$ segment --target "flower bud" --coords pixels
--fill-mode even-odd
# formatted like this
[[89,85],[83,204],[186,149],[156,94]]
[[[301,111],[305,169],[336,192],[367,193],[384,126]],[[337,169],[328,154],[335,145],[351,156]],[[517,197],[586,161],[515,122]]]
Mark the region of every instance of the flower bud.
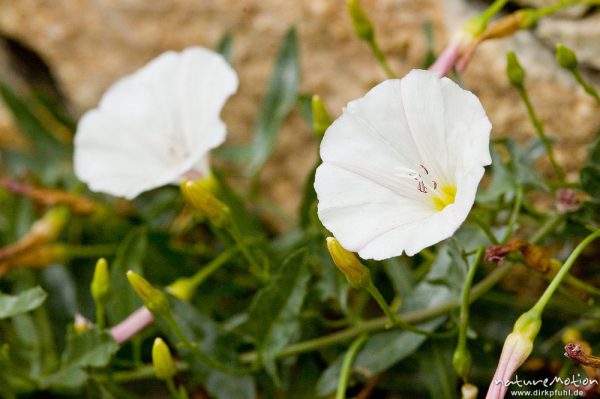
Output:
[[488,391],[487,398],[503,398],[507,389],[506,381],[510,379],[515,372],[525,361],[529,356],[533,348],[533,342],[541,326],[541,319],[539,313],[530,310],[519,317],[515,323],[513,330],[506,338],[495,374],[493,378]]
[[152,360],[155,373],[157,379],[162,380],[169,380],[175,375],[176,371],[175,365],[171,354],[169,348],[165,342],[158,336],[154,341],[152,349]]
[[103,258],[101,258],[97,261],[92,281],[90,287],[92,296],[96,303],[105,304],[108,300],[110,289],[110,278],[108,270],[108,266],[107,261]]
[[313,95],[311,103],[312,107],[313,129],[318,138],[322,138],[325,132],[332,122],[332,120],[320,96],[316,95]]
[[145,279],[138,274],[130,270],[127,273],[127,277],[131,285],[146,307],[153,313],[157,313],[165,315],[170,314],[170,306],[167,297],[161,290],[154,287]]
[[507,75],[511,84],[512,85],[517,88],[522,88],[524,83],[525,72],[519,62],[515,53],[511,51],[509,51],[506,56],[506,69]]
[[168,292],[177,298],[185,301],[189,301],[193,295],[195,291],[195,285],[191,282],[189,278],[180,278],[175,281],[169,285],[166,289]]
[[344,249],[338,241],[333,237],[327,237],[327,247],[332,258],[336,266],[344,275],[352,288],[361,289],[367,287],[370,282],[370,272],[368,268],[364,266],[354,254]]
[[472,363],[472,358],[469,350],[464,346],[458,346],[454,352],[452,361],[454,370],[455,370],[456,374],[465,381],[471,369]]
[[91,328],[92,324],[89,320],[79,313],[77,313],[76,312],[74,321],[73,328],[76,334],[81,334],[85,332]]
[[231,224],[231,213],[229,207],[215,197],[212,187],[212,182],[210,179],[207,181],[196,181],[184,180],[181,185],[181,190],[186,201],[209,220],[214,225],[221,228],[226,227]]
[[374,35],[374,30],[372,24],[358,0],[347,0],[347,8],[350,15],[352,19],[353,26],[356,33],[359,38],[370,43],[373,39]]
[[573,70],[577,68],[578,62],[575,53],[570,49],[562,44],[556,44],[556,59],[560,66],[568,70]]

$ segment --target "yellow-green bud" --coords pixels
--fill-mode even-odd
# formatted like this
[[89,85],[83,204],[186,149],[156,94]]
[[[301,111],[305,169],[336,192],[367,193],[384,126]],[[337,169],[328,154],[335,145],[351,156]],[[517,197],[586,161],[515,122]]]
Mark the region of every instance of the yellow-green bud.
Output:
[[461,347],[457,347],[453,354],[453,358],[452,360],[454,369],[457,375],[465,381],[471,369],[472,363],[472,359],[471,355],[469,351],[466,347],[462,346]]
[[539,315],[537,312],[530,310],[530,311],[523,313],[517,320],[514,325],[513,329],[513,333],[517,333],[522,335],[533,342],[539,331],[542,323]]
[[359,38],[370,43],[373,39],[374,35],[373,25],[363,9],[358,0],[347,0],[347,8],[350,15],[352,19],[353,26],[356,33]]
[[73,327],[75,333],[77,334],[81,334],[87,331],[91,328],[91,322],[82,315],[76,312]]
[[143,302],[144,304],[151,312],[165,315],[170,314],[170,306],[167,298],[163,291],[152,286],[148,281],[138,274],[132,271],[127,271],[127,277],[132,287]]
[[154,341],[152,349],[152,360],[155,373],[157,379],[162,380],[169,380],[174,376],[176,372],[176,368],[171,354],[169,348],[165,342],[158,336]]
[[350,285],[354,288],[359,289],[366,288],[371,281],[369,269],[363,265],[355,255],[343,248],[339,242],[333,237],[328,237],[326,241],[329,252],[336,266],[344,275]]
[[212,179],[207,181],[196,181],[184,180],[181,185],[181,190],[186,201],[191,205],[217,227],[227,227],[231,222],[231,213],[229,207],[214,196],[212,185]]
[[324,103],[321,98],[317,95],[313,95],[311,103],[312,107],[313,129],[318,138],[322,138],[325,132],[332,122],[332,120],[326,108]]
[[538,10],[534,9],[519,9],[516,13],[519,17],[519,29],[528,29],[535,25],[540,18],[542,16]]
[[515,53],[511,51],[509,51],[506,56],[506,70],[510,83],[514,86],[518,88],[522,88],[524,82],[525,72],[519,62]]
[[192,297],[195,291],[195,286],[189,278],[179,278],[168,286],[166,290],[175,297],[185,301],[189,301]]
[[108,270],[108,266],[107,261],[103,258],[101,258],[97,261],[92,281],[90,287],[92,296],[97,304],[98,303],[105,304],[108,300],[110,289],[110,278]]
[[556,59],[560,66],[568,70],[573,70],[577,68],[578,64],[577,58],[575,53],[571,49],[567,47],[562,44],[557,44],[556,49]]

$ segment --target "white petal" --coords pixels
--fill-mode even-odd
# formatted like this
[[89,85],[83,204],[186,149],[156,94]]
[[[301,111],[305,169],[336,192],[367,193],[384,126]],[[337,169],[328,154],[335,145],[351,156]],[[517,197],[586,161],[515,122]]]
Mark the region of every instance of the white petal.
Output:
[[440,212],[435,212],[428,217],[395,228],[376,238],[358,252],[362,258],[380,260],[399,255],[399,248],[403,249],[409,257],[428,247],[452,236],[466,218],[474,202],[476,191],[484,172],[484,167],[478,167],[460,177],[458,184],[458,188],[454,204],[448,205]]
[[206,170],[208,151],[224,141],[226,129],[219,115],[225,100],[236,90],[238,83],[236,74],[220,55],[201,48],[190,48],[181,53],[167,52],[159,56],[135,73],[118,81],[105,93],[97,109],[89,111],[80,121],[75,140],[74,169],[79,179],[87,183],[92,190],[133,198],[140,193],[178,180],[197,164],[202,165],[202,173]]
[[[315,188],[319,196],[318,213],[323,225],[333,233],[346,249],[357,252],[361,251],[363,247],[393,229],[430,217],[435,211],[431,206],[399,195],[392,190],[372,180],[328,163],[324,163],[318,168],[315,180]],[[392,247],[396,255],[400,255],[403,248],[397,244]]]
[[461,156],[448,157],[448,169],[455,174],[462,170],[467,170],[476,165],[482,166],[489,165],[491,161],[489,149],[489,143],[491,124],[478,98],[472,93],[459,87],[456,83],[447,78],[442,78],[441,83],[442,92],[444,103],[444,122],[446,133],[447,152],[451,154],[461,154]]
[[446,182],[452,183],[452,176],[448,175],[446,167],[448,160],[448,155],[446,145],[446,135],[444,123],[444,105],[439,76],[435,72],[420,70],[413,70],[401,80],[401,96],[406,118],[413,142],[423,163],[440,179]]

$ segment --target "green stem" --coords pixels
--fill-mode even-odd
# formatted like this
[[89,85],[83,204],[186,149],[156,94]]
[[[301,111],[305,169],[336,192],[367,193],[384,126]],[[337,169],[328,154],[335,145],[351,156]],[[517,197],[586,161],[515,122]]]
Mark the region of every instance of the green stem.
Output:
[[498,240],[494,235],[490,228],[489,228],[488,224],[483,221],[474,213],[470,216],[472,219],[481,229],[488,239],[492,245],[496,245],[500,243]]
[[235,220],[233,225],[227,229],[229,233],[244,257],[250,265],[251,271],[262,281],[268,281],[269,272],[267,266],[263,267],[256,259],[245,243],[243,238],[240,233],[238,226],[236,225]]
[[546,221],[531,237],[529,241],[533,244],[539,244],[549,233],[553,231],[556,226],[563,220],[564,214],[554,214],[546,219]]
[[506,4],[508,0],[496,0],[482,13],[474,17],[467,21],[462,30],[470,34],[473,38],[479,36],[486,28],[488,24],[490,19],[495,15],[502,10],[502,9]]
[[374,37],[373,39],[367,42],[372,52],[376,59],[384,70],[388,78],[392,79],[397,77],[396,76],[389,64],[385,55],[381,50]]
[[574,77],[581,86],[582,86],[586,93],[587,93],[595,99],[598,104],[600,104],[600,97],[598,93],[595,88],[585,81],[581,75],[580,71],[576,68],[575,68],[571,70],[571,71]]
[[519,185],[516,194],[514,202],[513,207],[509,220],[507,229],[500,243],[506,243],[513,233],[518,217],[520,213],[524,195],[522,186]]
[[[355,326],[324,336],[310,340],[293,344],[284,349],[277,354],[277,358],[289,357],[302,353],[317,350],[324,347],[341,343],[350,339],[362,333],[368,333],[385,329],[389,321],[388,317],[380,317],[360,323]],[[459,302],[458,298],[454,298],[442,304],[429,308],[404,313],[398,316],[406,323],[420,323],[447,313],[459,306]],[[473,287],[469,300],[471,303],[480,297],[506,276],[514,264],[509,263],[496,269]],[[242,360],[246,362],[251,362],[255,360],[257,355],[253,351],[242,355]]]
[[457,348],[466,348],[466,343],[469,315],[469,311],[471,288],[477,268],[483,255],[485,248],[480,246],[475,254],[475,257],[469,269],[462,292],[460,313],[459,320],[459,328]]
[[105,329],[105,318],[106,320],[105,313],[105,307],[103,303],[96,302],[96,324],[100,330]]
[[573,251],[567,259],[543,294],[532,308],[531,311],[535,312],[540,315],[548,302],[578,257],[589,244],[597,238],[600,237],[600,230],[596,230],[585,238]]
[[392,310],[385,299],[383,297],[381,293],[373,283],[371,280],[366,288],[366,289],[376,301],[387,317],[388,321],[385,326],[385,328],[390,328],[395,325],[402,329],[413,332],[419,334],[430,336],[434,335],[433,333],[420,329],[404,321],[399,317],[397,313]]
[[176,388],[172,377],[165,380],[169,392],[173,399],[181,399],[181,398]]
[[168,326],[178,339],[180,341],[178,345],[180,345],[185,348],[191,350],[195,350],[197,347],[197,345],[191,342],[185,334],[182,329],[170,313],[167,315],[162,315],[164,319]]
[[518,90],[521,97],[526,106],[529,117],[538,135],[544,146],[552,166],[561,182],[565,180],[565,172],[558,163],[555,158],[554,151],[551,143],[545,132],[543,125],[536,114],[525,88],[522,86],[518,88]]
[[357,355],[359,350],[364,343],[368,335],[366,334],[362,334],[357,338],[353,341],[346,354],[342,365],[340,377],[337,388],[335,399],[346,399],[346,391],[351,370],[352,365]]
[[597,288],[580,280],[580,279],[571,275],[567,275],[565,278],[565,283],[566,283],[587,293],[591,295],[598,296],[600,297],[600,289]]
[[238,247],[230,248],[225,251],[218,256],[197,272],[186,280],[190,285],[191,289],[196,289],[200,285],[210,276],[228,261],[234,255],[240,250],[239,245]]
[[545,16],[549,15],[569,6],[577,4],[583,2],[580,0],[560,0],[554,4],[544,8],[540,8],[537,12],[537,20]]

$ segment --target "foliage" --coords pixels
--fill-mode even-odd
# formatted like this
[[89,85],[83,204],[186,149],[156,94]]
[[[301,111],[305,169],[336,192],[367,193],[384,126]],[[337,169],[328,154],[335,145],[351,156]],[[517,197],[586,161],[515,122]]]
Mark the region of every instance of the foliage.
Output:
[[[461,321],[459,315],[464,282],[477,249],[519,238],[535,243],[560,263],[600,220],[600,140],[590,146],[590,155],[576,182],[557,181],[535,167],[545,156],[543,142],[536,138],[521,146],[506,132],[490,146],[493,160],[469,218],[453,238],[425,250],[411,258],[405,256],[380,262],[365,262],[383,298],[412,330],[396,325],[392,326],[367,291],[350,289],[328,255],[324,239],[329,235],[316,216],[317,197],[312,186],[316,165],[309,172],[297,215],[286,215],[295,225],[283,233],[267,222],[257,176],[273,150],[286,117],[296,111],[312,124],[310,96],[300,94],[300,46],[295,28],[283,38],[262,106],[258,107],[254,138],[247,147],[215,150],[218,166],[213,167],[220,200],[230,209],[234,225],[219,229],[186,205],[176,187],[163,187],[144,194],[129,203],[85,190],[75,178],[71,169],[72,138],[57,134],[50,126],[72,132],[73,121],[53,119],[53,112],[37,113],[33,110],[49,106],[30,95],[18,95],[5,84],[0,84],[0,93],[31,146],[22,150],[0,150],[5,176],[33,185],[60,190],[94,202],[94,212],[83,214],[74,211],[57,240],[39,243],[28,251],[49,250],[12,265],[0,282],[0,395],[9,398],[39,394],[63,397],[140,398],[157,388],[163,398],[168,390],[154,378],[150,346],[156,336],[164,337],[176,359],[178,385],[191,396],[227,399],[331,397],[339,386],[342,373],[350,374],[348,395],[361,392],[378,398],[414,397],[458,398],[461,382],[452,369],[452,353],[460,329],[465,328],[474,365],[469,381],[484,390],[490,381],[505,338],[519,314],[535,301],[552,272],[528,269],[519,254],[506,257],[503,267],[482,261],[466,304],[471,306],[470,319]],[[568,327],[578,328],[591,343],[598,339],[598,251],[593,249],[565,281],[567,287],[552,297],[533,355],[550,363],[562,365],[562,373],[582,371],[563,357],[559,334]],[[167,299],[170,314],[154,314],[154,323],[128,341],[118,345],[109,329],[99,325],[73,324],[76,312],[93,321],[98,310],[88,291],[98,257],[107,257],[110,271],[110,291],[106,309],[108,327],[116,325],[143,305],[125,277],[129,269],[147,278]],[[44,213],[38,199],[5,190],[0,191],[0,241],[6,247],[18,241]],[[579,197],[576,206],[561,214],[552,205],[560,188],[574,190]],[[343,367],[349,345],[362,334],[367,335],[349,370]],[[235,52],[234,37],[229,35],[217,47],[229,59]],[[552,372],[548,366],[524,371],[526,378],[538,378]],[[505,276],[511,270],[531,285],[525,285]],[[247,184],[238,185],[233,177],[248,176]],[[424,62],[428,66],[434,61],[430,52]],[[425,27],[430,42],[432,28]]]

